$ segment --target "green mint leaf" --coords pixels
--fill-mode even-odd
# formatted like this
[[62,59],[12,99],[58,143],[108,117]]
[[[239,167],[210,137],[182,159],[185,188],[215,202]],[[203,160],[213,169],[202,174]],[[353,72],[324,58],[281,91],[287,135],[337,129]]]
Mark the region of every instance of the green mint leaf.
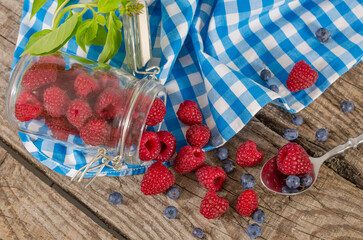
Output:
[[77,44],[81,47],[84,52],[86,52],[86,45],[90,45],[96,36],[97,35],[98,25],[95,19],[90,19],[81,23],[77,30],[76,35],[76,40]]
[[110,14],[112,15],[114,24],[116,28],[121,29],[122,27],[122,23],[118,17],[117,18],[116,14]]
[[57,51],[71,38],[75,35],[77,26],[80,20],[79,13],[76,13],[70,18],[57,28],[38,38],[35,42],[25,49],[22,55],[28,54],[35,55],[46,55]]
[[[33,34],[29,39],[29,40],[24,50],[25,51],[41,38],[51,32],[53,30],[47,29],[43,29],[45,30],[42,30]],[[24,53],[23,54],[24,56]]]
[[121,0],[99,0],[98,3],[98,11],[101,13],[107,13],[111,11],[113,11],[117,9],[121,3]]
[[72,17],[73,16],[73,12],[71,11],[69,11],[69,14],[65,21]]
[[122,4],[120,8],[119,7],[120,16],[124,16],[123,15],[125,11],[125,6]]
[[31,14],[30,20],[39,10],[47,1],[48,0],[34,0],[32,7]]
[[105,44],[107,35],[107,32],[104,26],[100,25],[98,25],[97,35],[96,36],[93,40],[92,44],[97,45],[95,46],[100,46]]
[[122,40],[122,36],[121,31],[116,25],[114,21],[115,17],[117,18],[117,17],[114,12],[112,12],[107,19],[107,23],[106,24],[108,31],[106,40],[104,48],[99,57],[99,62],[104,63],[106,62],[114,56],[118,51],[120,47]]
[[104,16],[102,15],[96,15],[96,20],[99,24],[104,25],[106,24],[106,20]]
[[131,1],[129,0],[122,0],[121,2],[123,6],[124,6]]

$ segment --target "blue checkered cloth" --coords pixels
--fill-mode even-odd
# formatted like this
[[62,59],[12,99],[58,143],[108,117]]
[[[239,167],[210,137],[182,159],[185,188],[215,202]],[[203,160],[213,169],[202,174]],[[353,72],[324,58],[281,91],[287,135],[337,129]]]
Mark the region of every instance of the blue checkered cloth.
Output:
[[[187,144],[184,135],[188,127],[177,120],[176,114],[179,104],[188,99],[196,101],[202,110],[204,120],[214,135],[220,134],[225,142],[239,132],[260,109],[270,102],[280,106],[293,113],[302,109],[323,93],[337,78],[363,59],[363,9],[361,0],[251,0],[231,1],[215,0],[185,1],[162,0],[149,2],[150,23],[153,51],[153,58],[148,65],[158,65],[162,68],[159,77],[168,90],[167,114],[161,128],[173,133],[177,140],[177,149]],[[37,139],[21,133],[20,137],[28,151],[41,162],[55,171],[65,175],[72,176],[74,172],[89,161],[90,157],[58,143],[53,143],[45,139]],[[48,0],[33,19],[29,20],[32,1],[25,0],[20,29],[14,60],[15,65],[30,36],[37,31],[50,27],[53,15],[57,5],[57,1]],[[303,59],[319,72],[319,78],[313,87],[292,94],[286,87],[286,79],[294,64]],[[91,46],[86,54],[77,46],[74,38],[61,50],[96,60],[103,47]],[[143,173],[152,162],[148,162],[141,166],[126,166],[118,172],[105,168],[103,175],[119,176]],[[331,39],[325,43],[320,43],[315,36],[316,29],[326,27],[331,33]],[[110,65],[121,67],[125,57],[125,49],[123,44],[118,54],[110,61]],[[264,67],[263,62],[272,73],[271,79],[266,82],[260,79],[259,74]],[[268,89],[272,85],[278,85],[279,94]],[[211,149],[210,145],[204,149]]]

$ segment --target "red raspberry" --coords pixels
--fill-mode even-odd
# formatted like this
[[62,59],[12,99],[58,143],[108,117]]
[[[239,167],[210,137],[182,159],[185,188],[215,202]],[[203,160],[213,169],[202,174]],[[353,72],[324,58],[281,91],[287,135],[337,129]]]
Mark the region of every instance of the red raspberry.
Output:
[[194,101],[186,100],[185,102],[181,103],[177,112],[178,119],[182,122],[187,125],[191,125],[198,124],[202,123],[203,118],[200,110],[198,106]]
[[104,119],[111,119],[115,118],[117,114],[119,114],[122,110],[122,96],[119,90],[118,89],[110,88],[106,88],[98,97],[96,101],[95,107],[94,107],[96,115]]
[[175,182],[175,178],[172,172],[160,162],[154,162],[148,169],[144,175],[141,184],[141,190],[144,195],[155,195],[164,192],[170,188],[174,183]]
[[51,55],[41,56],[39,58],[38,63],[53,63],[57,65],[59,70],[64,70],[66,65],[65,62],[65,61],[62,56],[62,55],[58,52]]
[[139,156],[140,160],[145,161],[147,161],[155,159],[158,155],[160,153],[161,147],[160,141],[157,134],[153,132],[149,131],[145,131],[147,132],[144,132],[141,138],[139,150]]
[[318,72],[314,71],[309,64],[308,64],[303,60],[302,60],[295,64],[290,73],[287,80],[286,84],[288,88],[291,92],[296,92],[310,87],[315,83],[318,78]]
[[60,140],[67,141],[68,137],[70,134],[74,135],[78,135],[78,131],[69,123],[65,117],[60,117],[56,118],[52,117],[46,117],[45,119],[45,123],[50,130],[51,130],[52,134],[53,137]]
[[216,192],[210,191],[205,196],[201,202],[200,209],[200,213],[207,219],[214,219],[219,217],[228,210],[229,206],[229,201],[225,199],[218,196]]
[[106,145],[108,147],[113,148],[115,147],[117,143],[120,138],[120,131],[119,133],[118,128],[112,128],[111,132],[111,136],[109,140]]
[[89,118],[91,118],[93,112],[87,101],[86,101],[82,99],[75,99],[68,105],[67,112],[67,118],[71,124],[79,129],[82,128]]
[[94,77],[99,80],[99,81],[101,88],[106,88],[110,87],[112,88],[119,89],[119,80],[116,76],[111,73],[103,71],[98,71],[94,73]]
[[186,133],[186,139],[189,144],[193,146],[196,146],[201,148],[205,146],[209,141],[211,134],[210,130],[206,125],[202,124],[198,124],[190,126]]
[[157,135],[161,144],[161,149],[159,155],[154,159],[159,162],[164,162],[168,160],[174,155],[176,148],[176,142],[175,137],[169,132],[165,131],[161,131],[157,133]]
[[23,76],[22,80],[21,85],[23,89],[32,91],[48,85],[57,81],[57,72],[58,67],[57,64],[51,63],[36,63],[28,69]]
[[257,145],[252,141],[250,140],[246,142],[242,144],[241,144],[237,151],[236,156],[236,162],[239,166],[243,167],[247,167],[254,166],[261,162],[263,160],[264,154],[263,152],[258,150]]
[[85,143],[86,144],[94,146],[102,145],[106,145],[108,141],[110,138],[111,132],[111,128],[109,124],[104,120],[95,118],[88,121],[89,122],[83,126],[80,132],[80,136],[81,138]]
[[249,216],[257,209],[258,205],[258,197],[255,191],[253,190],[246,190],[239,196],[236,205],[236,209],[239,214],[243,216]]
[[206,156],[202,149],[198,147],[188,146],[184,146],[177,154],[177,155],[174,162],[174,167],[176,171],[177,172],[181,174],[189,173],[193,171],[202,165],[206,157]]
[[61,78],[57,79],[58,84],[61,81],[62,86],[69,88],[69,86],[70,84],[73,89],[73,82],[71,85],[70,83],[74,81],[79,74],[83,73],[87,73],[87,68],[80,64],[76,63],[72,64],[71,68],[67,70],[61,72]]
[[166,108],[164,102],[159,98],[155,98],[155,99],[148,114],[146,121],[146,125],[150,126],[154,126],[161,122],[164,118],[166,113]]
[[220,167],[212,167],[214,166],[203,165],[203,166],[199,168],[196,172],[196,176],[200,184],[209,191],[215,191],[215,192],[219,191],[222,187],[226,179],[227,175],[224,170]]
[[295,143],[288,143],[279,150],[277,157],[277,164],[279,171],[286,175],[299,175],[308,174],[312,171],[313,166],[309,157],[307,153],[304,149],[304,148],[299,145]]
[[100,89],[99,84],[97,79],[86,73],[80,73],[76,78],[74,82],[74,88],[78,97],[85,98],[91,94],[94,93],[98,93]]
[[57,87],[50,87],[45,90],[45,91],[43,95],[43,101],[44,107],[48,114],[53,117],[59,117],[65,114],[69,103],[70,101],[68,95],[61,89]]
[[33,93],[29,92],[22,92],[17,99],[15,105],[15,116],[19,121],[23,122],[32,120],[39,116],[42,112],[43,111],[42,104]]

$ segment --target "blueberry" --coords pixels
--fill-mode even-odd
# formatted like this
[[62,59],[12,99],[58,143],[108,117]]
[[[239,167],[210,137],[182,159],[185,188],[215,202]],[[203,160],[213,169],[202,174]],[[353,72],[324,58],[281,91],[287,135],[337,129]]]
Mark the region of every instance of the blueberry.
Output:
[[327,41],[329,40],[327,39],[329,39],[331,35],[328,29],[324,28],[321,28],[317,30],[315,34],[318,40],[323,43]]
[[228,158],[228,153],[229,153],[228,149],[224,148],[220,148],[218,149],[216,154],[220,161],[222,161]]
[[247,234],[250,238],[254,239],[260,236],[261,236],[262,232],[261,229],[259,225],[255,223],[251,224],[247,227],[246,232],[247,230]]
[[278,89],[277,85],[272,85],[268,88],[271,90],[277,93],[279,93],[279,87]]
[[297,125],[295,126],[299,126],[303,124],[303,119],[301,115],[296,114],[292,116],[291,120],[292,124]]
[[322,128],[318,130],[317,130],[316,134],[315,137],[316,135],[316,140],[320,142],[324,142],[328,139],[329,133],[326,129]]
[[216,147],[222,144],[223,142],[223,140],[221,136],[219,135],[215,135],[217,136],[212,136],[210,141],[211,145]]
[[235,168],[235,163],[229,160],[227,160],[223,162],[222,166],[223,170],[227,173],[233,172]]
[[311,176],[307,174],[303,176],[300,179],[300,185],[304,187],[309,187],[312,183],[313,180]]
[[176,218],[178,214],[178,210],[173,206],[170,206],[166,207],[166,208],[164,212],[165,216],[169,219],[174,219]]
[[202,239],[204,235],[204,233],[202,229],[198,228],[194,228],[192,233],[194,237],[199,238],[197,239]]
[[167,190],[167,194],[169,198],[174,200],[179,198],[180,193],[179,189],[175,187],[171,187],[171,188]]
[[121,204],[122,203],[123,197],[119,192],[114,192],[110,194],[109,197],[109,202],[115,205]]
[[243,174],[241,177],[241,185],[246,189],[250,189],[254,188],[255,184],[255,178],[250,174]]
[[286,180],[286,185],[290,188],[298,188],[300,185],[300,178],[298,176],[294,175],[291,175],[287,177]]
[[286,129],[283,134],[283,137],[287,140],[291,141],[296,139],[297,138],[299,134],[298,135],[298,130],[294,129]]
[[287,187],[289,186],[285,186],[283,187],[282,188],[282,193],[297,193],[300,191],[298,189],[292,188]]
[[351,101],[344,101],[342,102],[341,103],[341,108],[344,113],[349,113],[353,111],[354,109],[354,103]]
[[259,209],[255,211],[253,215],[253,217],[255,221],[255,222],[259,223],[263,223],[265,220],[265,216],[266,218],[264,211]]
[[265,81],[268,81],[271,77],[271,72],[269,70],[265,69],[263,69],[260,74],[261,79]]

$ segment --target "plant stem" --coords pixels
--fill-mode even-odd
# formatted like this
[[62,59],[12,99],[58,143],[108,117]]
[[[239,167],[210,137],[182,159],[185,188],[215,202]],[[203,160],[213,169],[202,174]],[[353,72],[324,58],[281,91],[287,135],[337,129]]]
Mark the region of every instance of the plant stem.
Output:
[[[55,23],[52,28],[53,29],[57,28],[60,22],[60,21],[65,14],[70,10],[76,8],[84,8],[86,11],[88,8],[89,7],[97,7],[98,5],[92,2],[93,3],[83,4],[77,4],[71,5],[63,9],[56,18],[57,19],[53,22]],[[82,15],[85,11],[83,9]]]
[[56,18],[59,13],[70,0],[66,0],[59,6],[58,7],[54,14],[52,24],[52,29],[56,28],[54,27],[55,21]]

